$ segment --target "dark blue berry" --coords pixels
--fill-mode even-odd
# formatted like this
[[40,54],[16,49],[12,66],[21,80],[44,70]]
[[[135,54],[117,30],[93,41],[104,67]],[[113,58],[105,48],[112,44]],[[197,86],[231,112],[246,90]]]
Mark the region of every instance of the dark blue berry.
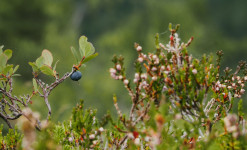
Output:
[[70,78],[74,81],[77,81],[81,79],[82,75],[80,71],[75,71],[71,74]]

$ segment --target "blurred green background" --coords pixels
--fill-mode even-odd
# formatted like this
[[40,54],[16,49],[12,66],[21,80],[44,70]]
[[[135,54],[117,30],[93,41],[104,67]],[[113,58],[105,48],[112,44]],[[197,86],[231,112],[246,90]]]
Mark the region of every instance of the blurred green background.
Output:
[[[49,98],[52,109],[52,120],[57,121],[62,121],[69,118],[71,109],[80,99],[84,99],[86,107],[98,108],[98,117],[102,117],[109,109],[112,113],[116,113],[112,100],[113,93],[117,95],[120,108],[126,111],[130,108],[130,100],[121,82],[111,79],[109,73],[109,68],[113,66],[111,59],[114,54],[122,54],[125,58],[125,64],[128,73],[128,77],[133,78],[133,64],[134,60],[137,55],[133,46],[135,42],[139,43],[143,48],[145,52],[154,51],[154,37],[156,33],[160,33],[161,42],[167,42],[169,38],[168,23],[181,24],[181,28],[179,32],[182,41],[187,41],[192,35],[195,39],[188,50],[196,57],[200,57],[202,53],[210,54],[222,49],[224,51],[223,66],[235,67],[240,60],[246,60],[247,52],[247,0],[241,0],[235,1],[229,0],[122,0],[21,0],[0,0],[0,45],[5,45],[5,48],[11,48],[14,53],[10,63],[21,65],[18,72],[22,77],[15,77],[14,92],[18,95],[25,93],[30,93],[32,89],[32,69],[27,63],[34,60],[40,56],[43,49],[47,49],[51,51],[55,60],[59,60],[57,66],[57,70],[61,75],[70,70],[75,61],[70,50],[71,45],[78,48],[78,40],[81,35],[87,36],[90,42],[92,42],[100,56],[88,63],[86,69],[82,71],[83,77],[79,83],[67,80],[53,91]],[[45,118],[47,114],[47,109],[43,100],[35,96],[31,109],[41,112],[42,117]],[[42,78],[51,83],[52,78]]]

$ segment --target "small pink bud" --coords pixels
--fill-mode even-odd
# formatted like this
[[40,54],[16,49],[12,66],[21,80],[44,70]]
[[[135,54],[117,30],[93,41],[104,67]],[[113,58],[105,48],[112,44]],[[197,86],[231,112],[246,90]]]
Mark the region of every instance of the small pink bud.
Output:
[[68,138],[69,142],[72,142],[74,140],[72,139],[74,138],[70,137]]
[[95,146],[97,144],[97,140],[94,140],[93,143]]
[[121,70],[121,66],[122,65],[118,64],[116,65],[116,69],[120,71]]
[[110,68],[109,72],[110,70],[110,73],[116,73],[116,70],[114,68]]
[[167,86],[164,85],[162,90],[163,92],[168,90]]
[[147,79],[147,75],[148,74],[144,73],[142,74],[141,75],[142,80],[143,79]]
[[134,141],[134,142],[136,145],[140,145],[140,138],[136,138]]
[[153,76],[152,79],[154,81],[156,81],[157,80],[157,76]]
[[155,65],[158,65],[160,63],[159,59],[156,59],[154,62]]
[[160,69],[162,71],[164,71],[165,70],[165,66],[161,66]]
[[139,52],[140,51],[142,51],[142,47],[141,46],[137,46],[136,50]]
[[232,87],[233,86],[228,86],[228,89],[231,89]]
[[156,67],[152,67],[151,71],[154,71],[152,72],[157,71],[157,68]]
[[170,71],[164,71],[164,73],[168,75]]
[[139,79],[140,76],[139,73],[135,73],[135,79]]
[[99,130],[101,132],[105,131],[104,130],[103,127],[100,127]]
[[94,133],[93,135],[92,133],[90,136],[89,134],[89,139],[94,139],[95,137]]
[[219,87],[215,87],[217,88],[214,90],[219,91]]
[[118,79],[121,80],[123,79],[123,76],[121,75],[119,75]]
[[157,55],[153,55],[152,57],[154,60],[158,58]]
[[218,87],[221,88],[222,86],[222,84],[219,84]]
[[240,76],[237,76],[237,80],[240,80]]
[[158,65],[159,63],[159,59],[156,59],[154,62],[154,64]]
[[135,83],[139,82],[137,81],[139,80],[135,78],[133,81]]
[[111,73],[111,77],[115,79],[116,78],[116,74],[115,73]]
[[167,67],[168,72],[170,69],[171,71],[171,68],[169,64]]
[[243,89],[241,89],[240,92],[240,94],[244,94],[245,90]]
[[247,81],[247,76],[246,77],[245,75],[244,80]]
[[193,69],[192,72],[193,74],[197,74],[197,70],[195,69]]
[[127,86],[129,82],[126,78],[124,81],[125,86],[126,84]]
[[143,58],[141,57],[139,57],[138,60],[141,64],[143,62]]

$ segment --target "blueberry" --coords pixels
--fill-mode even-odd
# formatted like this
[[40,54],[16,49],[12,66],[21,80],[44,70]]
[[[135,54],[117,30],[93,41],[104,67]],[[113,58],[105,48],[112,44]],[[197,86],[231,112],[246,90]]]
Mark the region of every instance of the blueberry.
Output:
[[70,78],[74,81],[77,81],[81,79],[82,75],[80,71],[75,71],[71,74]]

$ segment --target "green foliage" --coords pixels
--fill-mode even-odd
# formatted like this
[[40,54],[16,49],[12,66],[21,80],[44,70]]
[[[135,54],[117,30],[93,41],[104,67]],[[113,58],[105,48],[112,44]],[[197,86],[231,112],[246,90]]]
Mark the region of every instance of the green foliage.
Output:
[[99,125],[97,119],[95,118],[96,112],[96,110],[90,109],[88,109],[84,110],[84,106],[83,101],[82,99],[79,104],[73,109],[72,116],[70,121],[66,121],[63,123],[59,125],[55,125],[53,132],[54,136],[54,140],[58,143],[62,145],[64,149],[75,149],[88,147],[98,149],[99,147],[97,146],[101,143],[93,142],[97,140],[98,140],[100,135],[102,131],[99,130]]
[[[49,76],[54,76],[55,78],[56,74],[56,71],[53,69],[52,68],[53,57],[51,52],[47,50],[43,50],[42,53],[42,55],[38,58],[37,58],[35,62],[29,62],[29,64],[32,68],[33,70],[33,74],[38,75],[39,73],[39,71]],[[54,67],[55,69],[55,65],[56,65],[55,63]]]
[[[3,46],[1,46],[0,53],[0,81],[3,80],[1,81],[5,81],[7,80],[13,76],[15,76],[19,75],[14,73],[18,70],[19,66],[20,65],[16,65],[14,68],[14,65],[10,64],[7,64],[8,60],[12,57],[12,50],[8,49],[3,51]],[[2,84],[0,87],[3,86]]]
[[95,53],[95,49],[93,45],[91,45],[93,44],[87,41],[87,37],[83,36],[82,35],[79,39],[79,48],[78,52],[74,47],[71,47],[71,51],[76,60],[77,64],[81,65],[96,57],[97,55],[98,57],[98,53]]
[[17,128],[13,129],[9,129],[8,133],[7,133],[4,137],[2,133],[3,125],[1,125],[0,130],[0,149],[4,150],[8,150],[13,149],[13,150],[18,148],[19,147],[20,147],[22,141],[22,137],[23,137],[19,132],[18,134]]

